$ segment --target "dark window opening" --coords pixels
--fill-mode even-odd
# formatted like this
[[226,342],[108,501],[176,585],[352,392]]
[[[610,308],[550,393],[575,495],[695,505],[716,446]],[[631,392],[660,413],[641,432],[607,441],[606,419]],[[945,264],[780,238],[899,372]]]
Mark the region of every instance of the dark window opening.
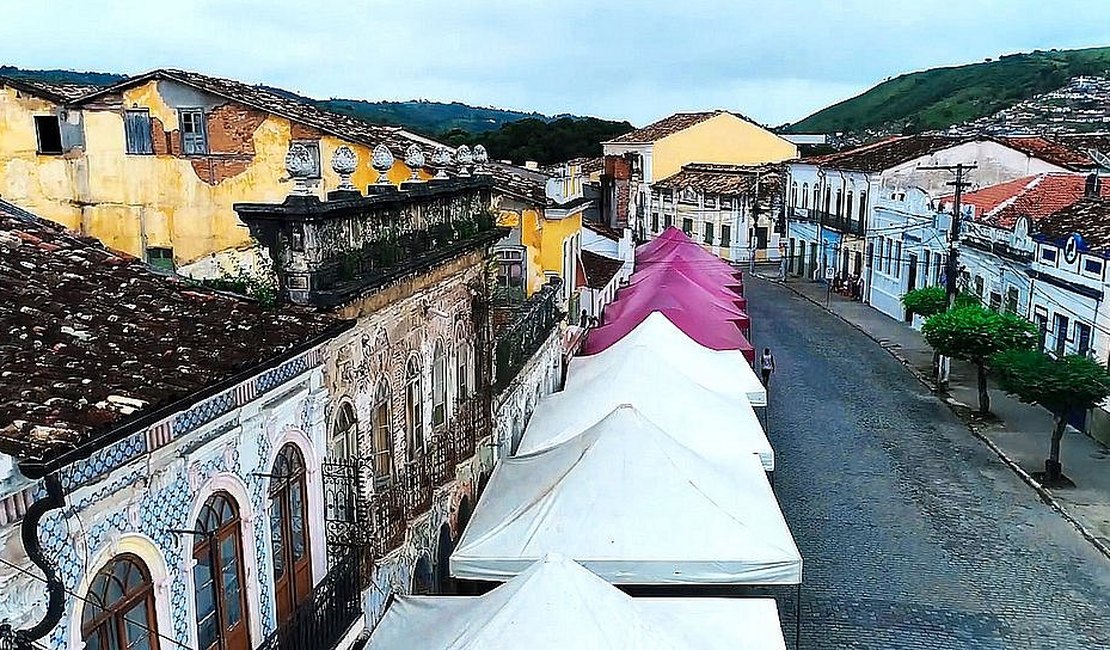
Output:
[[727,247],[731,245],[731,229],[730,225],[722,225],[720,233],[720,245],[723,247]]
[[713,244],[713,223],[704,223],[704,242],[707,244]]
[[38,153],[48,155],[57,155],[63,153],[59,119],[55,116],[51,115],[49,116],[34,116],[38,147]]
[[172,271],[175,269],[173,250],[171,247],[148,247],[146,251],[147,263],[154,267]]
[[683,218],[683,224],[682,229],[684,233],[688,236],[692,234],[693,228],[693,220],[689,218]]

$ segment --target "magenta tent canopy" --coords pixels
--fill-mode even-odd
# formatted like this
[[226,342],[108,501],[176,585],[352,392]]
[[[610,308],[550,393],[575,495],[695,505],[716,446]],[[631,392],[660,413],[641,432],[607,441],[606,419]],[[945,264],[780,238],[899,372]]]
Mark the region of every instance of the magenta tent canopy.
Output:
[[618,292],[615,300],[606,310],[607,315],[612,314],[607,320],[614,319],[634,306],[648,305],[658,310],[657,300],[673,297],[684,306],[693,308],[704,305],[708,311],[704,315],[709,318],[713,312],[709,307],[721,307],[729,313],[744,316],[746,321],[746,299],[722,287],[700,283],[691,276],[676,271],[668,273],[655,273],[640,277]]
[[742,285],[724,285],[682,263],[667,267],[657,267],[635,273],[631,277],[627,288],[618,293],[618,297],[628,292],[646,289],[659,290],[674,287],[692,291],[700,289],[715,300],[733,303],[746,312],[747,300],[741,295]]
[[688,336],[702,346],[714,350],[740,350],[751,364],[755,359],[754,348],[743,335],[735,321],[705,317],[705,304],[691,309],[678,305],[676,300],[671,296],[672,303],[657,309],[646,310],[642,308],[634,310],[630,309],[603,326],[590,330],[582,349],[582,354],[589,355],[600,353],[630,333],[653,312],[658,311]]
[[740,273],[728,264],[707,251],[692,241],[681,231],[672,226],[668,228],[654,240],[637,248],[635,258],[637,269],[641,269],[669,264],[678,261],[685,261],[692,264],[694,268],[706,272],[713,271],[726,273],[738,279],[742,277]]

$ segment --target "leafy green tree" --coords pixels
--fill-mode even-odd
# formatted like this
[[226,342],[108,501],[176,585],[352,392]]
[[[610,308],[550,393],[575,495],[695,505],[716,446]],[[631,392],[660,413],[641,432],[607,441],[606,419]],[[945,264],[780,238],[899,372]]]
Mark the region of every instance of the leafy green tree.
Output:
[[1037,330],[1032,323],[1011,314],[997,312],[978,306],[966,306],[937,314],[928,319],[922,330],[926,341],[937,351],[946,356],[967,361],[975,365],[977,370],[979,410],[982,414],[990,414],[990,399],[987,387],[988,362],[997,353],[1013,349],[1031,349],[1037,340]]
[[991,363],[1002,389],[1023,401],[1042,406],[1053,414],[1055,426],[1052,433],[1049,457],[1045,463],[1045,482],[1051,484],[1061,479],[1060,444],[1067,425],[1068,414],[1077,410],[1090,410],[1110,395],[1110,371],[1100,364],[1084,356],[1070,355],[1055,359],[1037,350],[1011,350],[996,354]]
[[[948,309],[947,293],[944,287],[934,286],[912,290],[902,296],[901,301],[907,311],[927,319]],[[980,300],[976,295],[969,293],[961,293],[956,296],[955,307],[971,306],[980,304]]]

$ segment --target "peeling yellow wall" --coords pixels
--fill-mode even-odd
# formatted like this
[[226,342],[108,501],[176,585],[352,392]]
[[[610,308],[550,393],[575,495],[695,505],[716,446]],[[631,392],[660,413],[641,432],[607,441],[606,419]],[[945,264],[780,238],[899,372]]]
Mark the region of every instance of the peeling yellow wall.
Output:
[[654,142],[652,158],[652,173],[655,180],[661,180],[678,172],[683,165],[694,162],[748,165],[781,161],[797,157],[797,147],[766,129],[728,113],[721,113],[707,120]]
[[72,155],[38,155],[34,119],[35,115],[56,115],[57,107],[54,103],[31,96],[6,86],[0,86],[0,197],[29,211],[60,223],[72,229],[78,229],[80,221],[80,211],[75,204],[73,193],[73,177],[82,162]]
[[545,273],[556,273],[566,282],[574,282],[575,278],[563,278],[563,243],[581,231],[582,221],[581,211],[560,219],[546,219],[543,211],[532,208],[525,208],[517,210],[503,208],[499,211],[498,224],[505,227],[519,228],[521,242],[526,250],[526,292],[530,296],[540,289],[546,282]]
[[[83,110],[86,151],[63,156],[37,156],[33,114],[50,114],[55,108],[43,100],[15,98],[15,91],[4,87],[0,103],[0,195],[21,207],[103,240],[108,246],[142,257],[148,247],[172,247],[177,264],[185,264],[211,254],[250,243],[248,229],[239,221],[232,205],[238,202],[280,202],[291,192],[292,184],[285,181],[284,158],[292,139],[293,125],[287,119],[268,114],[252,135],[254,155],[243,171],[211,185],[200,178],[193,167],[192,158],[172,155],[126,154],[123,112],[112,110]],[[123,106],[147,108],[166,133],[179,129],[177,109],[164,101],[156,80],[123,92]],[[329,167],[334,150],[345,142],[327,135],[320,137],[322,179],[316,192],[321,196],[339,186],[339,177]],[[361,144],[347,143],[358,155],[361,163],[352,180],[360,190],[377,180],[377,173],[370,167],[371,149]],[[399,160],[387,176],[395,184],[411,178],[410,170]],[[154,138],[165,137],[155,128]],[[421,179],[430,177],[421,169]]]

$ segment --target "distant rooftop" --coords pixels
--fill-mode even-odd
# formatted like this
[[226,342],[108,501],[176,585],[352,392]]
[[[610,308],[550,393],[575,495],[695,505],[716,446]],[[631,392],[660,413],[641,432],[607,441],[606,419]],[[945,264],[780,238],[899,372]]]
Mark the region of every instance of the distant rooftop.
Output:
[[741,114],[723,110],[715,110],[713,111],[689,112],[676,113],[643,127],[617,137],[608,142],[616,144],[626,144],[649,143],[657,141],[703,122],[720,114],[728,113],[745,121],[754,122]]

